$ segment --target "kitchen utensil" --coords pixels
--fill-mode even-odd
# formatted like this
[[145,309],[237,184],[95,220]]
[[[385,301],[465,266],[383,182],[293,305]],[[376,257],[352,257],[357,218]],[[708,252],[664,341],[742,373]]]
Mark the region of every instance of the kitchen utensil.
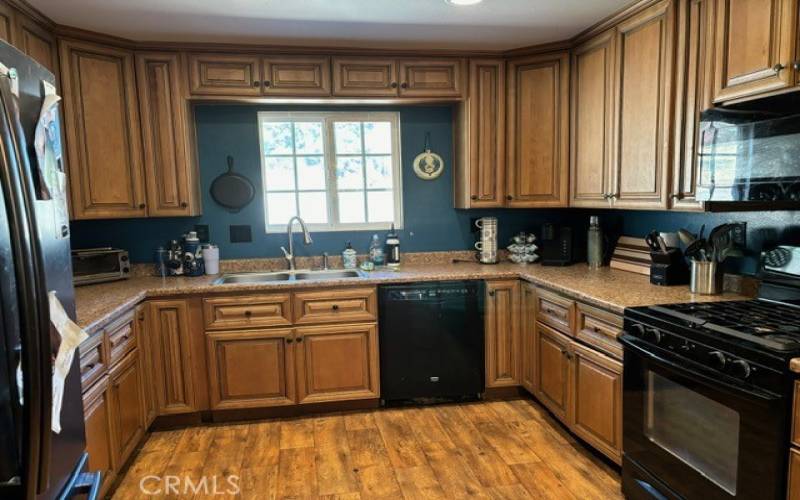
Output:
[[701,238],[696,238],[691,244],[687,246],[684,252],[685,256],[693,260],[705,260],[705,252],[706,240]]
[[237,212],[247,205],[253,200],[255,193],[255,188],[251,181],[246,177],[233,171],[234,160],[232,156],[227,156],[227,171],[215,178],[211,185],[210,193],[215,202],[232,212]]
[[657,252],[660,251],[660,246],[657,240],[659,236],[658,231],[652,231],[645,236],[645,241],[652,252],[653,251]]
[[718,259],[718,255],[721,248],[727,245],[727,241],[729,237],[731,226],[727,224],[722,224],[712,229],[709,235],[707,243],[707,250],[711,255],[711,260],[715,261]]
[[668,248],[666,243],[663,237],[659,234],[656,239],[657,242],[660,250],[662,253],[667,254],[668,252]]
[[677,233],[680,240],[687,248],[697,237],[692,233],[685,229],[679,229]]
[[692,260],[691,268],[690,291],[693,293],[707,295],[713,295],[721,293],[723,285],[723,275],[717,262],[713,261],[704,261]]

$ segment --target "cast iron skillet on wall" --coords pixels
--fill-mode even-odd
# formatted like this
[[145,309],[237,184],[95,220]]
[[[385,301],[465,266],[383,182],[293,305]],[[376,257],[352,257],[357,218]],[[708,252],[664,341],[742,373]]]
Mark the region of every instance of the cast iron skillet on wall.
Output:
[[232,156],[227,156],[227,171],[215,178],[210,187],[210,194],[214,201],[228,210],[235,213],[239,211],[253,200],[255,193],[255,188],[251,181],[246,177],[233,171],[233,164],[234,160]]

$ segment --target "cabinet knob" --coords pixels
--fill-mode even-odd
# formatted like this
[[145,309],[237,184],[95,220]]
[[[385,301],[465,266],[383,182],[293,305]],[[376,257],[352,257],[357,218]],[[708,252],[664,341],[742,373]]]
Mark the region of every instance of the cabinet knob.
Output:
[[255,87],[259,87],[260,85],[260,81],[258,80],[254,80],[253,82],[253,86]]
[[496,293],[492,290],[491,290],[488,292],[489,296],[493,297],[495,294]]
[[398,86],[397,82],[391,82],[390,87],[393,88],[397,88]]
[[470,199],[471,198],[473,200],[477,200],[478,198],[478,196],[476,195],[471,195]]
[[245,316],[249,318],[250,316],[251,318],[252,313],[253,312],[249,310],[245,310],[247,311],[244,311]]
[[293,342],[293,339],[290,337],[288,337],[285,339],[287,344],[289,344]]
[[400,86],[403,90],[404,89],[408,88],[408,83],[406,82],[402,82]]
[[793,69],[796,71],[800,71],[800,61],[794,61],[792,65]]
[[778,73],[782,70],[786,68],[785,67],[783,64],[777,63],[779,64],[775,64],[772,69],[773,69],[774,72]]
[[303,341],[303,337],[297,337],[296,340],[297,343],[299,343]]
[[333,304],[332,306],[332,310],[336,311],[339,310],[339,305],[337,304]]
[[188,203],[184,201],[180,203],[181,208],[186,208],[188,207]]
[[269,80],[265,80],[263,83],[263,84],[265,87],[269,87],[271,86],[271,82]]
[[140,203],[138,206],[139,209],[143,209],[146,208],[146,204],[144,203]]
[[670,198],[674,200],[679,200],[683,198],[683,195],[680,193],[675,193],[671,195]]
[[510,201],[513,200],[513,196],[512,195],[508,195],[507,194],[506,199]]

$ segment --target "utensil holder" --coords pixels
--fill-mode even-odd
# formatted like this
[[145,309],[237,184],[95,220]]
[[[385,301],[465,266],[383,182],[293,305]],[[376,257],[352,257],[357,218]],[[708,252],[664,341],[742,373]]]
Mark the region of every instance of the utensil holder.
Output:
[[705,295],[714,295],[722,293],[723,287],[723,275],[722,270],[716,261],[705,261],[691,260],[691,269],[690,292]]

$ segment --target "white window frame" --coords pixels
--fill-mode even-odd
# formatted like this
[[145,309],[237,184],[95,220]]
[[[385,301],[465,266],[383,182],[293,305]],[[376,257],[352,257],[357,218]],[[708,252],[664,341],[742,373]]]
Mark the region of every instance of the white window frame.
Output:
[[[323,155],[326,172],[326,196],[328,215],[326,224],[307,224],[309,230],[325,232],[371,230],[389,229],[391,222],[338,223],[338,190],[336,184],[336,157],[333,122],[350,121],[366,122],[373,121],[390,121],[392,137],[392,188],[394,208],[394,224],[396,229],[403,229],[403,206],[402,175],[400,149],[400,125],[399,112],[367,111],[363,112],[341,111],[316,112],[310,111],[275,112],[270,111],[258,111],[257,116],[259,135],[259,152],[263,187],[265,226],[267,233],[286,231],[286,223],[278,225],[270,225],[267,202],[266,156],[264,152],[263,122],[306,121],[323,123]],[[365,214],[368,218],[367,192],[380,190],[368,190],[366,186],[366,161],[363,161]],[[362,150],[361,157],[365,159],[368,155],[364,152],[364,138],[362,132]],[[292,158],[298,158],[293,153]]]

